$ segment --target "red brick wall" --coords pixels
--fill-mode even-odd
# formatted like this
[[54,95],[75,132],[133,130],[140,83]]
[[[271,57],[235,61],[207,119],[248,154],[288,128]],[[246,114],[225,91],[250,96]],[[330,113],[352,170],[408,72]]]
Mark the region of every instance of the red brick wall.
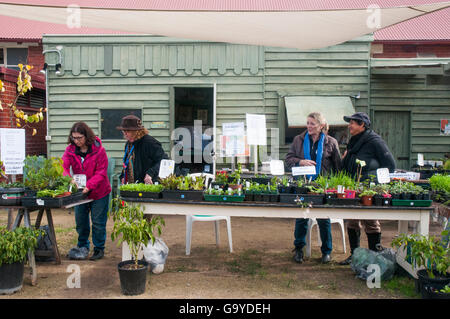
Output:
[[[0,127],[5,128],[12,128],[16,127],[15,117],[11,116],[9,108],[5,107],[5,104],[12,103],[16,95],[16,81],[18,72],[10,69],[0,68],[0,78],[4,84],[5,88],[5,92],[1,93],[0,98],[3,104],[3,111],[0,111]],[[26,134],[25,138],[26,142],[26,155],[38,155],[47,154],[47,144],[45,140],[46,133],[46,113],[44,113],[44,120],[38,123],[34,123],[29,127],[25,126]],[[39,71],[43,68],[44,60],[42,45],[29,47],[28,58],[28,64],[33,66],[34,68],[29,72],[32,78],[32,85],[41,89],[45,89],[45,78]],[[17,107],[22,110],[27,114],[34,114],[38,109],[23,107]],[[37,134],[32,137],[33,128],[37,128]]]
[[422,43],[418,42],[412,43],[394,43],[378,42],[376,41],[372,44],[383,44],[383,53],[376,53],[372,54],[372,58],[417,58],[421,57],[420,54],[427,54],[431,53],[435,55],[436,58],[445,58],[450,57],[450,42],[446,43]]

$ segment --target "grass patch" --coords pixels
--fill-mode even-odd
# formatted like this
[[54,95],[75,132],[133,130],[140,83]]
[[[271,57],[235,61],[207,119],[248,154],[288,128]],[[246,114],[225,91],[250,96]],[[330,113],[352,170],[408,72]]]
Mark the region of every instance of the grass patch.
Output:
[[404,296],[412,298],[420,298],[420,295],[416,292],[414,279],[412,279],[408,277],[400,277],[396,276],[391,279],[391,280],[386,282],[382,282],[382,288],[387,290],[392,293],[398,293]]
[[56,227],[55,229],[55,233],[58,234],[64,234],[69,233],[73,231],[75,231],[75,227],[64,228]]
[[235,273],[242,273],[246,275],[250,275],[253,276],[257,275],[263,278],[267,276],[267,270],[263,268],[261,261],[262,257],[260,252],[256,250],[252,249],[247,249],[243,253],[239,255],[233,260],[225,263],[228,267],[228,271]]

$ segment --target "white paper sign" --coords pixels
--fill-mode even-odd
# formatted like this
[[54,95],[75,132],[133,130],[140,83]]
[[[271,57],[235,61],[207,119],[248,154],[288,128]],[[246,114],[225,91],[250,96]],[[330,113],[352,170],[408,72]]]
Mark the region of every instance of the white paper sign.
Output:
[[424,166],[424,158],[423,154],[419,153],[418,153],[417,157],[418,156],[417,164],[420,166]]
[[316,173],[316,167],[314,166],[301,166],[299,167],[292,167],[292,174],[293,176],[304,175],[315,175]]
[[169,160],[163,159],[162,161],[161,159],[160,166],[159,175],[157,175],[161,178],[165,178],[167,177],[174,172],[175,162],[174,160]]
[[86,186],[86,175],[82,174],[74,174],[73,177],[74,180],[77,185],[78,188],[85,188]]
[[377,177],[378,183],[385,184],[383,183],[388,183],[390,182],[389,169],[387,168],[381,168],[377,169]]
[[16,129],[0,128],[1,159],[5,165],[5,174],[23,174],[23,168],[25,156],[25,129]]
[[407,172],[405,173],[390,173],[389,175],[391,179],[396,178],[404,178],[408,180],[419,180],[420,178],[420,173],[412,172]]
[[250,114],[246,113],[247,136],[247,141],[249,145],[266,145],[267,141],[266,128],[266,120],[265,115],[255,114]]
[[284,175],[284,162],[281,160],[271,160],[270,163],[270,171],[271,175]]
[[233,122],[231,123],[223,123],[222,126],[222,135],[225,136],[241,136],[245,135],[244,124],[244,122]]

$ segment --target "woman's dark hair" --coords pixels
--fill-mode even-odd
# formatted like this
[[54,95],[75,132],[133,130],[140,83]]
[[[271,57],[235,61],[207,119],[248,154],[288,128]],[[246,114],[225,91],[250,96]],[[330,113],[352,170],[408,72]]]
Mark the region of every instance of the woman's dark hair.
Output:
[[86,123],[82,122],[76,122],[72,127],[69,134],[68,140],[68,144],[76,144],[72,141],[71,137],[73,132],[75,132],[84,135],[86,140],[85,143],[87,146],[91,146],[95,141],[96,137],[93,131],[92,130]]

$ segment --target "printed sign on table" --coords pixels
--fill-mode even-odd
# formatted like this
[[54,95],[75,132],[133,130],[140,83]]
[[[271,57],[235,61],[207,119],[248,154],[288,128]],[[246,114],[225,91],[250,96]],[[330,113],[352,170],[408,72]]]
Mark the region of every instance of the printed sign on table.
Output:
[[315,175],[316,173],[316,166],[302,166],[298,167],[292,167],[292,174],[293,176],[306,175]]
[[267,141],[266,126],[266,120],[265,115],[255,114],[248,114],[247,112],[246,117],[247,133],[248,145],[266,145]]
[[285,171],[284,170],[284,162],[281,160],[271,160],[270,163],[270,171],[271,175],[284,175]]
[[158,176],[161,178],[165,178],[174,173],[175,161],[173,160],[169,160],[163,159],[162,161],[161,159],[159,174]]
[[1,157],[1,161],[3,161],[5,168],[5,174],[9,175],[18,174],[23,174],[23,170],[25,155],[25,129],[15,129],[1,128],[0,131]]

